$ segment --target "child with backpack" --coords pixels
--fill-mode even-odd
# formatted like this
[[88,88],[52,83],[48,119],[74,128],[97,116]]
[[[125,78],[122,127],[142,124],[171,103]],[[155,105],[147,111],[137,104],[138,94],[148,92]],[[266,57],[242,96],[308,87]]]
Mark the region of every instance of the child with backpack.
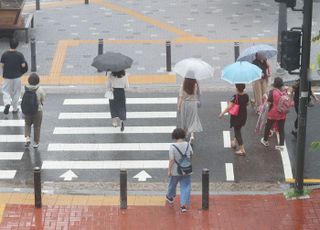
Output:
[[25,147],[29,147],[31,143],[30,137],[31,135],[31,127],[33,124],[34,132],[34,140],[33,147],[38,149],[40,140],[40,132],[42,120],[43,112],[43,104],[45,97],[45,93],[43,89],[39,85],[40,80],[38,75],[35,73],[31,73],[28,79],[28,85],[25,86],[25,91],[22,98],[21,107],[22,112],[24,116],[25,122],[25,139],[26,137]]
[[180,184],[180,209],[182,213],[187,212],[187,207],[190,203],[191,183],[191,176],[192,172],[191,157],[193,153],[192,147],[191,147],[190,143],[185,140],[186,136],[186,132],[181,128],[177,128],[173,130],[171,135],[175,143],[170,146],[169,153],[169,163],[168,172],[169,182],[168,189],[166,197],[167,203],[174,204],[174,199],[176,195],[176,188],[179,181]]

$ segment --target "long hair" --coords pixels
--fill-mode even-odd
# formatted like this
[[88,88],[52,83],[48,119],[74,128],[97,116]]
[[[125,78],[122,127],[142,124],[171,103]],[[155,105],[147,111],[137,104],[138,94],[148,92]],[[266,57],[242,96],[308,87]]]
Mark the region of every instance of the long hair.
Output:
[[195,79],[185,78],[184,82],[183,83],[183,89],[187,94],[192,95],[194,94],[195,84],[197,84],[197,80]]
[[126,72],[125,74],[125,70],[120,70],[122,71],[115,72],[111,72],[111,75],[116,77],[119,78],[123,78],[121,77],[125,76]]

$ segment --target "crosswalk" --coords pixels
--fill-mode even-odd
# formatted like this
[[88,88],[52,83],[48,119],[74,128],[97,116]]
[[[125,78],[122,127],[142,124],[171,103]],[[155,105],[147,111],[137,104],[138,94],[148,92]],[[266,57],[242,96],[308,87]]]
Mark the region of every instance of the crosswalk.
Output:
[[[42,170],[79,170],[94,170],[135,169],[141,170],[150,169],[159,169],[165,172],[168,167],[168,150],[171,143],[170,133],[175,129],[177,97],[161,97],[153,98],[149,97],[135,98],[128,97],[126,101],[128,107],[127,118],[125,129],[122,133],[119,128],[111,127],[110,112],[98,112],[95,110],[107,110],[109,102],[106,98],[65,98],[62,104],[62,109],[58,116],[58,125],[54,128],[53,135],[53,140],[60,140],[56,142],[52,140],[48,145],[47,151],[56,154],[63,153],[69,160],[57,157],[58,160],[44,160],[42,166]],[[88,154],[94,153],[95,157],[91,159],[81,160],[78,157],[81,153]],[[86,136],[97,137],[86,141],[82,141]],[[167,139],[167,143],[162,141]],[[138,135],[139,139],[135,139]]]
[[[8,149],[1,147],[3,145],[8,145],[12,146],[18,143],[24,142],[24,135],[22,135],[23,131],[24,122],[23,120],[9,119],[10,118],[6,119],[0,120],[0,130],[1,132],[0,137],[0,163],[1,161],[0,170],[0,179],[4,180],[7,179],[12,179],[16,176],[17,170],[18,169],[3,169],[8,167],[6,165],[10,162],[14,162],[21,161],[21,160],[23,156],[24,152],[5,151],[3,150],[8,150]],[[20,133],[18,134],[6,134],[6,133],[8,129],[16,129],[14,130]],[[2,111],[3,108],[0,108],[0,111]],[[12,163],[9,164],[12,165]]]

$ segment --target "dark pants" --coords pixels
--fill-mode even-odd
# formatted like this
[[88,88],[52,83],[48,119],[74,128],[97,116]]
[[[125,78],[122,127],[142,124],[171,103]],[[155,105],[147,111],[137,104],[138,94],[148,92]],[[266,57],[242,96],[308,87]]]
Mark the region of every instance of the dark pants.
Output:
[[38,144],[40,140],[40,131],[41,127],[42,119],[43,112],[42,111],[38,111],[37,113],[31,116],[25,116],[25,137],[30,137],[31,133],[31,127],[33,124],[34,132],[34,142]]
[[281,120],[272,120],[268,119],[266,125],[264,133],[264,141],[267,141],[269,137],[269,133],[273,124],[275,123],[273,122],[277,122],[278,124],[279,131],[280,141],[279,145],[284,145],[284,140],[285,136],[284,131],[285,119]]
[[239,145],[243,145],[243,142],[241,134],[241,130],[242,126],[235,126],[234,129],[235,137]]
[[299,105],[295,106],[295,111],[297,115],[294,123],[294,128],[297,129],[298,129],[298,106]]

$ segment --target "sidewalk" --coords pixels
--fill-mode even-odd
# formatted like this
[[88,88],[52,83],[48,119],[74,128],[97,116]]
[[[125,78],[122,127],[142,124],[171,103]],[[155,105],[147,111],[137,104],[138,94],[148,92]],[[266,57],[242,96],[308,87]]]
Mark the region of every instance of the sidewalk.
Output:
[[137,196],[128,198],[128,210],[119,209],[119,198],[107,196],[88,196],[44,195],[43,200],[43,206],[40,210],[34,208],[33,194],[0,194],[0,215],[1,219],[0,230],[9,229],[92,229],[96,230],[103,229],[200,229],[221,229],[225,230],[232,229],[257,229],[261,230],[268,229],[300,229],[319,229],[320,223],[320,189],[315,189],[311,194],[310,199],[298,200],[286,200],[282,194],[272,195],[218,195],[210,196],[210,209],[206,211],[201,211],[201,196],[192,196],[190,210],[182,215],[179,210],[178,199],[173,206],[166,204],[163,197],[157,196]]

